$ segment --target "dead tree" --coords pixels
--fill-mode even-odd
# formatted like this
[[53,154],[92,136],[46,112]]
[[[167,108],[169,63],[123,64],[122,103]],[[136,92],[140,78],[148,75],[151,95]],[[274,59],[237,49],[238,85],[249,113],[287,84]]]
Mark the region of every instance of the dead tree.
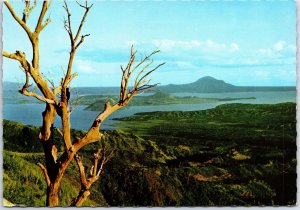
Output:
[[[86,2],[84,4],[76,3],[85,11],[77,29],[74,31],[71,24],[71,13],[65,1],[63,6],[67,14],[67,16],[64,22],[64,27],[69,35],[70,43],[70,50],[66,72],[61,81],[59,87],[52,87],[41,72],[40,66],[39,35],[47,25],[51,22],[50,17],[44,18],[50,6],[50,2],[47,0],[42,2],[41,9],[34,29],[29,28],[26,22],[37,5],[36,0],[33,3],[28,0],[24,1],[25,5],[21,19],[16,13],[8,0],[3,1],[13,18],[23,29],[26,33],[32,45],[32,61],[28,60],[24,52],[18,51],[11,53],[5,51],[1,52],[4,57],[18,61],[25,73],[25,81],[20,93],[26,96],[35,97],[36,99],[45,103],[45,109],[42,115],[43,121],[39,135],[39,139],[43,147],[45,158],[45,165],[38,163],[44,175],[47,186],[47,191],[46,206],[59,206],[59,195],[62,178],[71,161],[75,158],[78,164],[81,183],[81,189],[78,196],[72,201],[71,205],[80,206],[88,196],[91,184],[95,182],[100,176],[103,171],[103,166],[110,159],[100,149],[94,156],[95,160],[93,170],[88,178],[85,175],[85,170],[78,152],[86,145],[101,140],[102,135],[99,129],[103,121],[114,112],[126,105],[138,93],[149,89],[157,84],[150,84],[149,75],[165,63],[150,67],[154,63],[150,58],[160,50],[156,50],[137,61],[137,50],[131,49],[129,62],[126,67],[121,66],[122,72],[119,101],[115,104],[106,103],[104,109],[95,119],[87,133],[82,137],[75,140],[71,138],[70,113],[69,102],[69,89],[71,81],[77,76],[77,73],[72,73],[73,62],[77,50],[81,45],[89,34],[82,35],[82,29],[88,14],[93,5]],[[64,146],[62,155],[58,156],[57,148],[52,139],[54,119],[60,116],[62,129],[61,133]],[[40,91],[40,93],[29,90],[31,79]],[[132,87],[128,85],[134,71],[138,71]],[[101,159],[100,168],[98,168],[99,157]]]

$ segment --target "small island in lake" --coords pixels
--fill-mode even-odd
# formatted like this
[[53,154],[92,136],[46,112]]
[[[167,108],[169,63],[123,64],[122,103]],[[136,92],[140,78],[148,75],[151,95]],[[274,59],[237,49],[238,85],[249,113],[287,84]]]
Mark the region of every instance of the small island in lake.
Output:
[[[193,96],[186,96],[182,97],[176,96],[166,93],[160,91],[151,95],[145,96],[138,96],[132,99],[132,102],[128,106],[148,106],[163,105],[186,104],[193,104],[213,102],[226,101],[244,100],[251,99],[256,99],[255,97],[239,98],[226,97],[224,98],[204,98]],[[78,98],[78,103],[81,105],[89,105],[84,110],[93,111],[101,111],[104,107],[105,102],[108,101],[112,104],[116,103],[118,100],[118,96],[114,95],[107,96],[101,95],[88,95],[86,96],[82,96]]]

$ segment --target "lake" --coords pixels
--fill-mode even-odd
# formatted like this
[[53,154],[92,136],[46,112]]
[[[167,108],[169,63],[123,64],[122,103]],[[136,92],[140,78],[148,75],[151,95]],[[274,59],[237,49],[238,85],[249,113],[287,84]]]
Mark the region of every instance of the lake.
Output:
[[[239,100],[193,104],[160,105],[156,106],[132,106],[124,108],[111,115],[104,123],[101,127],[101,129],[115,129],[117,128],[111,125],[116,122],[113,118],[118,118],[130,116],[141,112],[164,111],[186,111],[203,110],[213,108],[221,104],[228,103],[242,103],[265,104],[270,104],[286,102],[296,102],[296,91],[279,91],[275,92],[257,92],[223,93],[211,93],[207,94],[197,93],[176,93],[175,96],[195,96],[205,98],[224,98],[228,97],[235,98],[240,98],[255,97],[256,99]],[[42,121],[42,116],[41,114],[44,109],[45,104],[9,104],[4,101],[3,108],[3,118],[6,119],[21,122],[30,125],[41,125]],[[79,106],[71,113],[71,124],[72,128],[82,130],[87,130],[99,113],[94,111],[84,111],[85,106]],[[61,123],[58,117],[55,122],[55,127],[60,127]]]

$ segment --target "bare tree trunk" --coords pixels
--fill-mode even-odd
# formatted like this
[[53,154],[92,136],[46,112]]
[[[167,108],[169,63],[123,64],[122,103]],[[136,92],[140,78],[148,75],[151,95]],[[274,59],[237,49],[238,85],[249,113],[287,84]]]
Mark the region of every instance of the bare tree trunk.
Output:
[[59,189],[61,188],[55,189],[51,186],[49,186],[48,188],[47,186],[47,191],[46,206],[52,207],[60,205],[59,204]]
[[59,206],[59,193],[61,184],[61,180],[56,180],[55,182],[50,184],[51,185],[47,187],[47,191],[46,206],[52,207],[57,206]]

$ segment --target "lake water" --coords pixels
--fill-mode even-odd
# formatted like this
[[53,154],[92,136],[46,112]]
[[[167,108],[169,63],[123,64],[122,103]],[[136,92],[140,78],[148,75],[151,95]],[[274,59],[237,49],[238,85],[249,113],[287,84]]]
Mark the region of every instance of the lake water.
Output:
[[[211,93],[207,94],[193,93],[176,93],[175,96],[194,96],[206,98],[224,98],[228,97],[235,98],[240,98],[255,97],[256,99],[239,100],[231,101],[213,102],[209,103],[189,104],[164,105],[154,106],[132,106],[124,108],[111,115],[104,123],[101,127],[101,129],[113,129],[115,128],[111,125],[117,121],[111,120],[114,118],[119,118],[133,115],[141,112],[164,111],[186,111],[203,110],[213,108],[221,104],[228,103],[242,103],[265,104],[271,104],[285,102],[296,102],[296,91],[281,91],[276,92],[252,92],[230,93]],[[6,119],[21,122],[30,125],[41,125],[42,121],[42,116],[41,114],[44,109],[45,104],[7,104],[4,100],[3,109],[3,118]],[[73,129],[87,130],[90,126],[99,112],[89,111],[84,110],[85,106],[79,106],[71,113],[71,125]],[[61,122],[58,117],[55,122],[55,127],[60,127]]]

